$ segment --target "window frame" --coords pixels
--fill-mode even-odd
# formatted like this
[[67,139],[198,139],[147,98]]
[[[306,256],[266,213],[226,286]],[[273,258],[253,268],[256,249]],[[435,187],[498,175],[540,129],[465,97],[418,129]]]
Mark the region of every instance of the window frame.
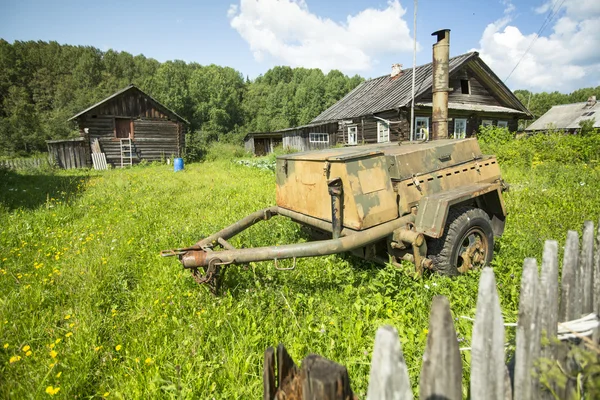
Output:
[[[471,94],[471,90],[470,80],[468,79],[462,79],[460,80],[461,88],[461,94],[465,95],[469,95]],[[465,90],[466,88],[466,92],[465,94]]]
[[309,135],[309,143],[320,144],[329,144],[329,135],[328,133],[310,132]]
[[[466,136],[468,120],[467,118],[454,118],[454,139],[462,139],[466,138]],[[457,126],[456,122],[458,121],[464,121],[464,129],[463,136],[461,137],[457,137]]]
[[[390,142],[390,125],[387,123],[381,121],[377,121],[377,142],[380,143],[386,143]],[[385,130],[386,134],[382,136],[380,136],[380,126],[384,126],[388,129]]]
[[481,126],[485,127],[489,126],[493,126],[493,120],[489,119],[482,119],[481,124]]
[[[413,136],[413,140],[417,141],[420,140],[424,140],[428,138],[429,136],[430,125],[429,122],[429,117],[417,116],[416,115],[415,119]],[[426,131],[425,135],[426,137],[421,138],[417,133],[417,129],[418,121],[426,121]]]
[[[347,144],[353,146],[358,144],[358,126],[356,125],[349,125],[347,128],[347,136],[348,134]],[[353,130],[354,130],[354,140],[352,143],[350,140],[351,135],[350,131]]]
[[509,128],[508,127],[508,121],[506,120],[498,120],[497,123],[497,127]]

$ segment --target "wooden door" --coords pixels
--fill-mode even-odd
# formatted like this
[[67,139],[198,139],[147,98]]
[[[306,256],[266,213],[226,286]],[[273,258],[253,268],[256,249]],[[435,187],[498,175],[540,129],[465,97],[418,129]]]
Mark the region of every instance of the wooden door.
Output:
[[118,138],[133,138],[133,134],[131,127],[132,124],[130,119],[119,118],[115,118],[115,136]]

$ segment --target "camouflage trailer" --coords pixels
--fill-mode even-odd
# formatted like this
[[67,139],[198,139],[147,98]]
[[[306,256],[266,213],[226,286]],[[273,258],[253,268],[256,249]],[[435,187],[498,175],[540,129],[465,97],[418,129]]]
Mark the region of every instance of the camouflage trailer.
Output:
[[[390,143],[329,149],[278,156],[276,164],[277,205],[254,213],[188,248],[164,251],[163,256],[176,255],[199,283],[208,283],[214,291],[218,286],[220,269],[226,265],[273,260],[292,259],[348,252],[368,260],[397,265],[403,260],[413,262],[419,275],[427,268],[448,275],[455,275],[490,263],[493,253],[494,236],[503,234],[506,214],[502,193],[505,189],[496,157],[482,154],[476,138],[454,140],[447,137],[447,87],[437,84],[434,93],[433,141]],[[276,215],[287,217],[304,226],[317,241],[268,247],[236,249],[227,240],[256,223]],[[438,42],[434,47],[434,76],[447,70],[449,30],[437,31]],[[435,47],[441,44],[444,55],[439,56]]]

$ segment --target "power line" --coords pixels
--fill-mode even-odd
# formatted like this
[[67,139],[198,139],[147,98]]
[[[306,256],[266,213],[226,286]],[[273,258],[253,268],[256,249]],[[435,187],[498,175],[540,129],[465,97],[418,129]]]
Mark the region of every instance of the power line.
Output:
[[508,75],[504,80],[506,83],[508,80],[527,54],[548,24],[552,21],[562,6],[565,0],[561,0],[560,5],[556,0],[555,7],[558,3],[558,7],[554,8],[554,5],[550,10],[540,28],[532,40],[530,44],[524,53]]

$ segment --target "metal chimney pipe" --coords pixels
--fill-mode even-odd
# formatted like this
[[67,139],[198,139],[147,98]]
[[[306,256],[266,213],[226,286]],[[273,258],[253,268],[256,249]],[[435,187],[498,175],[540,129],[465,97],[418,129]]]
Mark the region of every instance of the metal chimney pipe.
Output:
[[432,36],[437,36],[437,42],[433,46],[433,84],[432,88],[433,96],[432,103],[433,107],[432,116],[432,131],[431,140],[448,138],[448,96],[451,89],[449,87],[449,53],[450,29],[443,29],[432,33]]

